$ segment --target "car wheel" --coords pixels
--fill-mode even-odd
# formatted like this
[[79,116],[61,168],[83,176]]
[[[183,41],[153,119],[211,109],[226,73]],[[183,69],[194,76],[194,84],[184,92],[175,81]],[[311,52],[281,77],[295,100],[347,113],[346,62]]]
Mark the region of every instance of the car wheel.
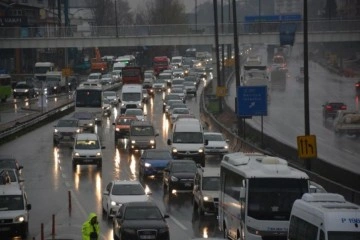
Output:
[[102,168],[102,162],[98,162],[97,164],[97,168],[100,169]]

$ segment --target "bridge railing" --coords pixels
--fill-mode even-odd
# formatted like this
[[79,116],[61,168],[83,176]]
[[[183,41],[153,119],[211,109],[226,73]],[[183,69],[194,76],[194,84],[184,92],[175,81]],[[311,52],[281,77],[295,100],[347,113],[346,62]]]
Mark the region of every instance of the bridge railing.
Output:
[[[120,25],[116,28],[115,26],[93,26],[85,27],[81,26],[75,27],[10,27],[0,27],[0,38],[83,38],[106,37],[132,37],[137,36],[142,37],[146,36],[167,35],[198,35],[215,34],[214,25],[212,24],[179,24],[157,25]],[[360,31],[360,19],[352,20],[339,20],[316,20],[308,21],[308,32],[335,32]],[[256,22],[252,23],[238,22],[238,34],[245,34],[274,33],[279,32],[281,26],[285,24],[295,24],[298,32],[303,32],[303,21],[280,21],[276,22]],[[233,34],[233,24],[219,24],[219,34]]]

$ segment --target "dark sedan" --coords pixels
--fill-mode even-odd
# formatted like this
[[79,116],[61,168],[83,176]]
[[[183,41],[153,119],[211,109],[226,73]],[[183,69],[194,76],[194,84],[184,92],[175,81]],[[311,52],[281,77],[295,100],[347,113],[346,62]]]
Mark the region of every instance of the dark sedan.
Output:
[[171,154],[169,150],[163,149],[165,150],[159,149],[148,149],[143,151],[143,153],[140,158],[139,165],[140,163],[139,172],[139,179],[143,179],[149,176],[154,176],[163,175],[163,171],[168,163],[169,161],[173,159]]
[[197,168],[196,163],[192,160],[171,160],[168,164],[164,170],[163,181],[164,192],[171,194],[174,190],[177,192],[181,192],[183,191],[188,192],[192,192],[193,188],[194,180],[195,173]]
[[167,223],[164,219],[170,217],[167,215],[163,215],[158,207],[155,203],[151,202],[130,202],[122,205],[118,211],[113,219],[113,238],[116,240],[126,239],[127,240],[140,240],[144,239],[161,240],[169,240],[170,238],[169,228]]

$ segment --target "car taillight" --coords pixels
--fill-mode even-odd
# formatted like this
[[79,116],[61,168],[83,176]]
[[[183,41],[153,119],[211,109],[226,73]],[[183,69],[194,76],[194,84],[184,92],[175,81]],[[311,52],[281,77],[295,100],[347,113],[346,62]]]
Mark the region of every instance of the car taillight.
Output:
[[347,106],[343,105],[343,107],[342,105],[340,109],[342,110],[346,110],[347,108]]
[[355,86],[356,87],[360,87],[360,83],[356,83]]
[[331,110],[332,108],[332,106],[331,105],[327,105],[326,108],[327,110]]

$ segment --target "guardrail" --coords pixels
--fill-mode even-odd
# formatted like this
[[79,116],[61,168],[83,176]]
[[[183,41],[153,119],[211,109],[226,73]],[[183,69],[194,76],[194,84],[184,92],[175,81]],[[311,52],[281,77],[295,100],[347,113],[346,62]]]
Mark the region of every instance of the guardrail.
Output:
[[[76,38],[111,37],[155,36],[164,35],[190,35],[215,34],[213,22],[208,24],[176,24],[154,25],[126,25],[112,26],[93,26],[85,28],[81,26],[73,27],[16,27],[4,27],[0,28],[0,39],[13,38]],[[296,25],[296,32],[303,32],[303,21],[261,21],[259,22],[237,22],[238,34],[278,33],[282,27],[287,24],[291,24]],[[317,20],[308,20],[308,32],[339,32],[360,31],[360,19],[353,19],[349,20],[339,19],[321,19]],[[219,24],[219,29],[222,30],[220,34],[233,34],[233,24],[229,23]]]

